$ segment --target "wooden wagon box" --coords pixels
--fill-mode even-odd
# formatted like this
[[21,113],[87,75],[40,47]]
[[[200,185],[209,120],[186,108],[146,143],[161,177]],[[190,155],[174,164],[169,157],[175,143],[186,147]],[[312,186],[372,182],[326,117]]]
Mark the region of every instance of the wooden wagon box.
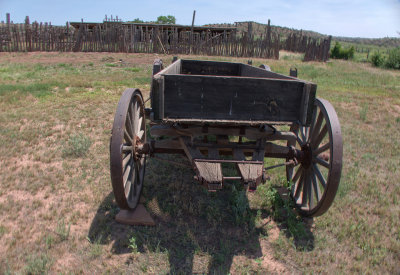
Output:
[[277,124],[295,122],[302,125],[310,125],[316,92],[316,84],[240,63],[190,60],[178,60],[153,76],[151,92],[152,108],[152,120],[156,121],[188,123],[233,124],[247,125],[266,124]]

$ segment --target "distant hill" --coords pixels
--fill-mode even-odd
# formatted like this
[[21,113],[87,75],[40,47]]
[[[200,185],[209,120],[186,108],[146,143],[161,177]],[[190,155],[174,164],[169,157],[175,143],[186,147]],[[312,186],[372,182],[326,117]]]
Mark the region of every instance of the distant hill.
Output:
[[[369,38],[349,37],[345,37],[333,36],[331,40],[342,42],[352,43],[356,44],[360,44],[360,46],[364,46],[371,45],[385,47],[400,47],[400,38],[393,37],[377,38]],[[267,24],[263,24],[254,22],[237,22],[233,24],[226,23],[220,24],[209,24],[205,26],[220,27],[237,27],[239,32],[240,33],[248,31],[248,24],[252,23],[252,31],[255,36],[260,36],[266,32]],[[304,35],[317,38],[325,38],[328,36],[314,31],[306,30],[300,30],[286,27],[271,25],[271,29],[281,35],[281,37],[286,37],[293,33],[299,34],[301,33]]]

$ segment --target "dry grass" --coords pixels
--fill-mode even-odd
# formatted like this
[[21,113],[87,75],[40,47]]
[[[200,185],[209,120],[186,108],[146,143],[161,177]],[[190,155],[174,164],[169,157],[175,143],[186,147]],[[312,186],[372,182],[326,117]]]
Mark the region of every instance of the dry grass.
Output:
[[[217,194],[207,194],[193,179],[193,173],[190,169],[178,168],[153,159],[148,160],[144,191],[147,206],[157,220],[157,226],[153,228],[132,227],[116,224],[114,218],[118,210],[111,192],[108,149],[112,120],[119,97],[126,87],[138,87],[148,96],[152,61],[157,55],[89,53],[42,53],[14,54],[0,53],[0,80],[0,272],[48,273],[188,273],[192,272],[224,274],[261,273],[309,273],[314,272],[398,273],[400,253],[400,164],[400,72],[372,68],[367,64],[338,61],[327,63],[302,63],[297,55],[289,55],[281,60],[253,60],[253,65],[269,64],[273,70],[287,74],[291,66],[297,66],[300,78],[311,80],[318,84],[318,95],[331,101],[335,107],[341,121],[344,140],[344,166],[340,188],[334,204],[327,214],[312,221],[306,221],[282,210],[289,206],[280,200],[271,186],[282,185],[285,173],[279,169],[271,174],[270,182],[243,200],[244,192],[239,185],[229,186]],[[201,59],[230,60],[246,63],[247,59],[203,57]],[[173,58],[162,56],[167,63]]]

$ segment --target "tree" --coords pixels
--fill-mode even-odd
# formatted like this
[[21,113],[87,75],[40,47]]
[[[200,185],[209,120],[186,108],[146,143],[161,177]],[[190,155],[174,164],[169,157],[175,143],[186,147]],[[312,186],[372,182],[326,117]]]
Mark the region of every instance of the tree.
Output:
[[126,21],[129,23],[144,23],[144,21],[139,19],[140,18],[137,18],[132,21]]
[[156,23],[159,24],[176,24],[176,19],[175,17],[171,15],[166,15],[168,16],[159,16],[157,19]]

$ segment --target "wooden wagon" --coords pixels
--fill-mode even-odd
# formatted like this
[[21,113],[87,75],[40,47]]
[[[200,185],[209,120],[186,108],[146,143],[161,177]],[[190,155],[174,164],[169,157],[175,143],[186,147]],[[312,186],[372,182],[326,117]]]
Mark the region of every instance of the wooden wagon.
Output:
[[[196,179],[210,191],[215,191],[231,180],[241,180],[249,190],[254,190],[265,181],[267,170],[282,165],[286,166],[287,180],[291,187],[291,196],[301,215],[313,217],[325,213],[332,203],[339,185],[342,165],[342,141],[340,125],[335,110],[327,100],[316,98],[317,86],[313,83],[269,71],[267,66],[259,68],[244,64],[224,62],[189,60],[177,60],[163,70],[162,62],[158,60],[154,63],[151,91],[151,108],[145,108],[142,94],[139,89],[127,89],[119,101],[113,125],[110,149],[111,175],[113,189],[117,204],[122,209],[135,209],[139,201],[145,175],[146,157],[163,153],[181,154],[186,155],[194,169]],[[224,162],[236,166],[237,176],[224,176],[221,166]],[[283,164],[265,167],[264,158],[279,158],[283,160]],[[150,119],[150,141],[147,136],[146,119]]]

